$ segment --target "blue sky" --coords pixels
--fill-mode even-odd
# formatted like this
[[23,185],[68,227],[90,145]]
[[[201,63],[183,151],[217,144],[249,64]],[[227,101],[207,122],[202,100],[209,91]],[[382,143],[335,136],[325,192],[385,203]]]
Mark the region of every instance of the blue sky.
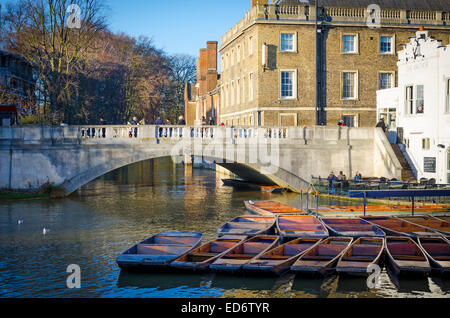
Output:
[[250,0],[189,0],[108,0],[104,3],[110,8],[106,12],[110,29],[114,32],[123,32],[133,36],[145,35],[153,39],[156,46],[163,49],[169,54],[184,53],[197,56],[199,49],[205,47],[207,41],[220,41],[220,37],[226,33],[234,24],[241,20],[250,8]]

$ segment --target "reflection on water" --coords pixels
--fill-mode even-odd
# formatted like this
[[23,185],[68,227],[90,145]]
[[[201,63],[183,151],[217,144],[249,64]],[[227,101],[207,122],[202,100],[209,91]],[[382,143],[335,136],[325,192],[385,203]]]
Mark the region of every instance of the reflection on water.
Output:
[[[273,194],[233,190],[222,185],[221,177],[209,170],[189,169],[175,165],[168,158],[144,162],[114,171],[90,183],[67,200],[0,202],[0,297],[441,297],[450,295],[450,285],[446,279],[428,278],[420,281],[402,280],[394,284],[384,269],[381,279],[381,286],[374,290],[368,290],[363,279],[348,279],[334,275],[324,278],[306,278],[287,275],[280,277],[253,277],[225,276],[213,274],[184,274],[174,273],[140,274],[121,272],[114,260],[124,250],[133,244],[153,234],[164,231],[199,231],[204,233],[204,241],[215,239],[217,228],[234,217],[245,213],[243,200],[276,200],[300,208],[300,197],[295,194]],[[78,264],[81,268],[82,289],[78,290],[66,289],[66,269],[69,264]],[[345,202],[321,200],[320,204],[349,204]],[[43,228],[51,229],[47,235],[43,235]],[[309,206],[316,206],[312,198]]]

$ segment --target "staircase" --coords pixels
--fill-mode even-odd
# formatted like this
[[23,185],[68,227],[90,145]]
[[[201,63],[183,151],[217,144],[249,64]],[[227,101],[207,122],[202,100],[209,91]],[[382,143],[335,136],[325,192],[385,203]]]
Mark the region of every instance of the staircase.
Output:
[[402,150],[400,148],[397,144],[391,144],[392,148],[394,151],[402,167],[402,181],[406,181],[405,182],[413,180],[416,181],[416,179],[410,166],[403,154]]

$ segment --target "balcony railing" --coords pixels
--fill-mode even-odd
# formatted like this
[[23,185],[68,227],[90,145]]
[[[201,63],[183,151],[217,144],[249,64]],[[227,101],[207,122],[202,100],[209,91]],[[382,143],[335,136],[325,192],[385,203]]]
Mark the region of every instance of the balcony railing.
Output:
[[[221,48],[229,43],[248,27],[255,22],[263,20],[271,21],[289,20],[306,21],[310,21],[314,22],[316,18],[315,7],[308,5],[266,5],[258,4],[246,13],[245,17],[229,30],[221,39]],[[385,23],[394,24],[426,24],[430,25],[443,26],[447,25],[450,20],[450,12],[415,10],[385,9],[381,8],[379,15],[381,24]],[[325,7],[324,11],[327,17],[326,23],[352,22],[360,24],[366,23],[369,13],[366,8]]]

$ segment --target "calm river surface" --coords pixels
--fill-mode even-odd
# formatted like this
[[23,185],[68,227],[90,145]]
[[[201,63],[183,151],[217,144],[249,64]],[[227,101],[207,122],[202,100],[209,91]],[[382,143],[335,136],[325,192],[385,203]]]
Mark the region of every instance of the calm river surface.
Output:
[[[276,200],[299,207],[299,196],[294,194],[270,194],[236,191],[222,185],[221,178],[213,171],[201,169],[185,169],[181,166],[175,166],[169,158],[140,163],[113,172],[87,185],[68,199],[45,201],[39,200],[10,202],[0,202],[0,297],[215,297],[450,297],[450,282],[434,278],[426,278],[419,280],[394,280],[383,270],[380,288],[372,290],[367,289],[365,279],[347,279],[336,276],[320,279],[295,278],[291,275],[275,278],[234,277],[211,274],[196,275],[164,274],[132,274],[121,271],[114,261],[121,252],[135,243],[153,234],[164,231],[196,231],[205,233],[203,241],[215,238],[217,229],[224,223],[234,217],[245,213],[243,200]],[[66,289],[66,269],[69,264],[78,264],[81,268],[81,290]],[[51,230],[43,236],[43,228]]]

